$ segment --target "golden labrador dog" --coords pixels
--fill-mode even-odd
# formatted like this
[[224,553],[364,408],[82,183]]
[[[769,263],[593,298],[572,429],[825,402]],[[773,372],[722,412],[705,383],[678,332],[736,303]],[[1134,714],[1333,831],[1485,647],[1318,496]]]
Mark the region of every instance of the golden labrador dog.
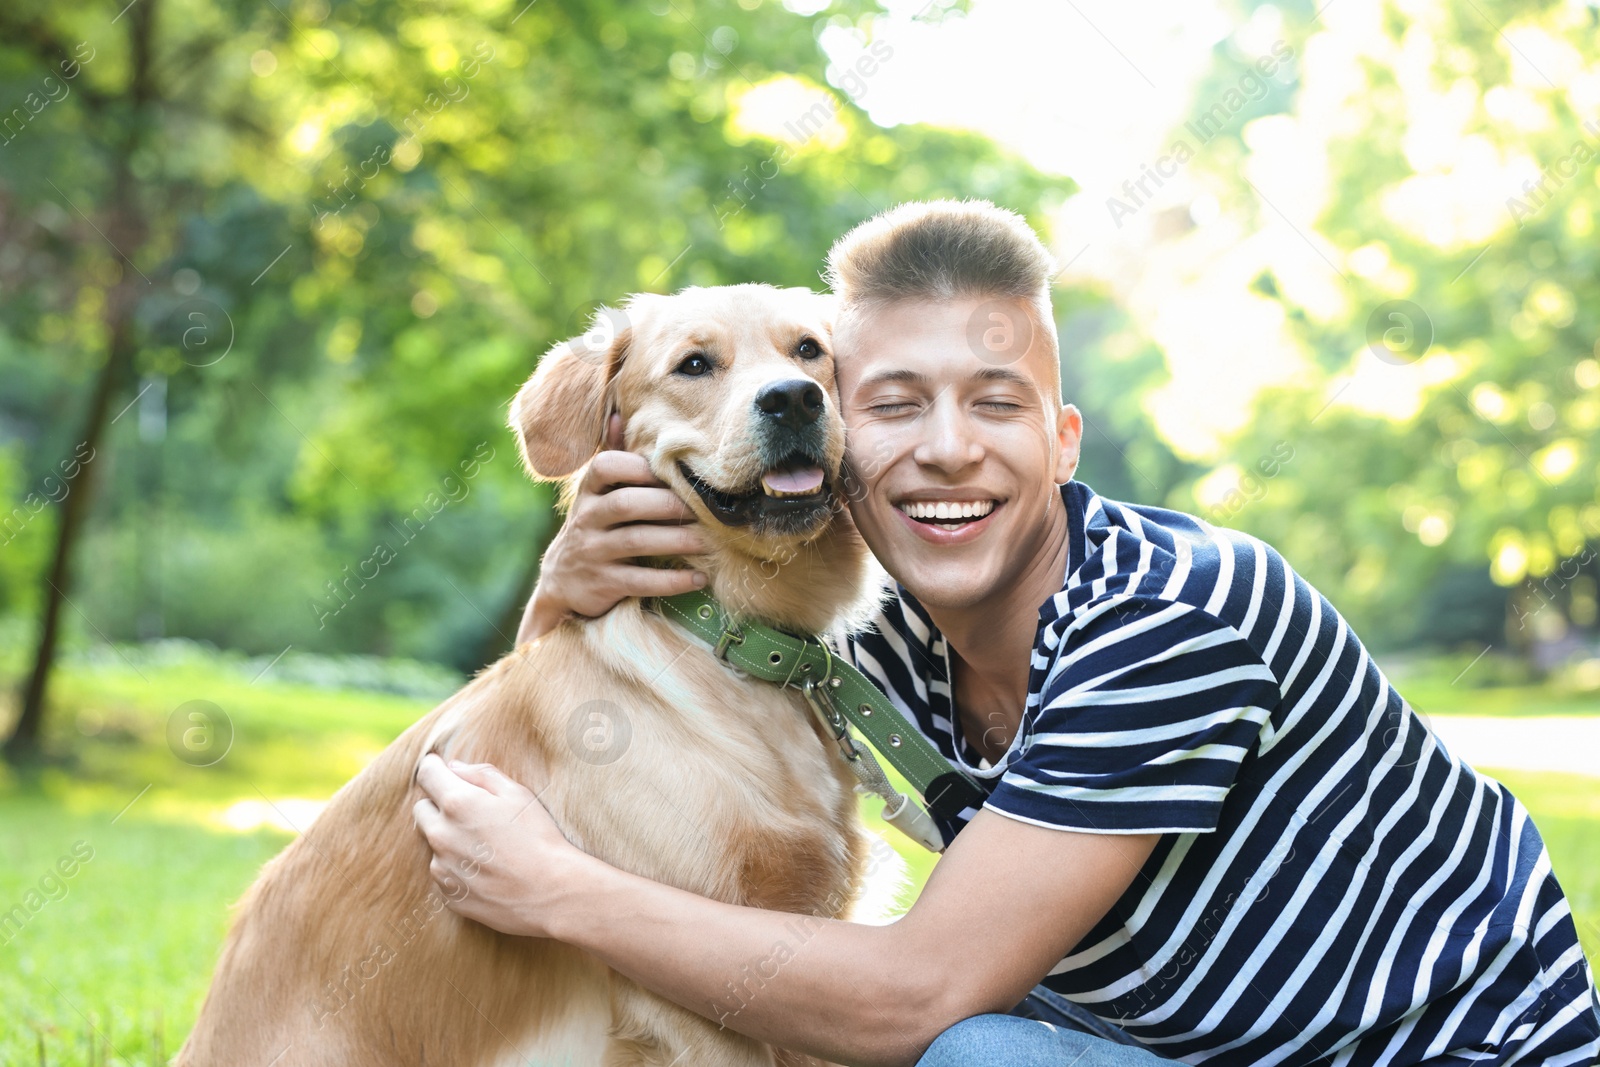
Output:
[[[851,774],[798,693],[735,674],[685,631],[635,600],[598,619],[574,620],[505,657],[411,727],[336,796],[311,829],[270,862],[240,904],[198,1021],[176,1062],[183,1067],[400,1067],[404,1065],[798,1065],[814,1060],[759,1043],[648,992],[582,952],[559,942],[503,935],[451,912],[446,896],[471,892],[472,869],[444,892],[429,878],[429,850],[413,823],[414,773],[423,754],[495,764],[515,780],[547,783],[539,797],[571,841],[618,867],[721,901],[816,916],[844,917],[855,896],[868,854]],[[543,480],[571,476],[598,450],[609,411],[624,416],[627,448],[648,456],[655,473],[690,504],[717,547],[692,561],[730,611],[796,632],[822,632],[860,609],[869,556],[840,503],[843,427],[834,397],[826,298],[803,290],[741,285],[635,297],[595,321],[615,336],[580,338],[550,350],[513,402],[510,417],[530,473]],[[749,994],[748,975],[729,975],[729,1013]]]

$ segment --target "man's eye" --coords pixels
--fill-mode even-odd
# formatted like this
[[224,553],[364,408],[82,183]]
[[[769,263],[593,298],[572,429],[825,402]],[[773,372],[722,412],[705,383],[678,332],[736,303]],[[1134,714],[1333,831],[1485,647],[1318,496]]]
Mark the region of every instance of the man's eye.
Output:
[[700,353],[694,353],[684,358],[675,368],[675,372],[687,376],[702,376],[711,370],[711,363]]
[[868,410],[874,414],[889,415],[900,413],[914,406],[907,402],[885,402],[868,406]]
[[823,353],[820,344],[814,339],[810,337],[804,337],[797,346],[796,353],[800,358],[808,360],[820,357]]
[[1016,402],[995,400],[995,401],[983,401],[981,405],[992,410],[1004,412],[1009,412],[1021,410],[1021,405]]

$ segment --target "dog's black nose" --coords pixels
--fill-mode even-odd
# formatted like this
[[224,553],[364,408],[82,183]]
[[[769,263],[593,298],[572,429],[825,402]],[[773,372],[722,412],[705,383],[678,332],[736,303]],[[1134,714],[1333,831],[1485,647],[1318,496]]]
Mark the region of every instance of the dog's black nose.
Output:
[[808,379],[795,379],[770,384],[762,388],[755,397],[755,405],[762,414],[789,428],[797,430],[816,422],[824,410],[824,395],[819,385]]

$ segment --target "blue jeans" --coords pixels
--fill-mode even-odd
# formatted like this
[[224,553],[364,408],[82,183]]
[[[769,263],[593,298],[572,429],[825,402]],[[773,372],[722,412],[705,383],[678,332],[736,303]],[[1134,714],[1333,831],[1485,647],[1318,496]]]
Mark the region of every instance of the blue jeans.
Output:
[[1159,1067],[1170,1062],[1134,1042],[1127,1034],[1040,985],[1009,1014],[983,1014],[961,1021],[943,1032],[926,1050],[916,1067]]

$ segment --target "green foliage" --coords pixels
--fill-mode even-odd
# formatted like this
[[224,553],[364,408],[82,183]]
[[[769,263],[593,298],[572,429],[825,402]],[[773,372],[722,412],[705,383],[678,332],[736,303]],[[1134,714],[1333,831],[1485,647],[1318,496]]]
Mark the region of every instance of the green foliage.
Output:
[[[1600,10],[1554,4],[1455,2],[1426,8],[1386,8],[1383,40],[1366,42],[1331,103],[1327,81],[1278,104],[1308,138],[1326,143],[1327,196],[1313,240],[1329,242],[1338,312],[1289,298],[1269,272],[1257,289],[1281,304],[1315,372],[1293,386],[1263,395],[1253,422],[1231,451],[1247,457],[1288,441],[1296,458],[1233,523],[1271,541],[1352,620],[1365,639],[1383,643],[1458,642],[1478,650],[1490,641],[1522,651],[1576,628],[1593,636],[1600,518],[1600,345],[1600,263],[1593,231],[1600,212],[1600,123],[1578,108],[1571,72],[1551,65],[1563,53],[1591,68],[1600,55]],[[1376,360],[1385,393],[1421,396],[1414,410],[1379,416],[1329,404],[1339,377]],[[1218,184],[1265,219],[1274,211],[1241,182],[1238,160],[1212,169]],[[1511,161],[1529,159],[1532,178],[1518,186]],[[1452,195],[1465,198],[1455,217],[1436,206]],[[1535,59],[1514,40],[1548,42]],[[1493,195],[1462,193],[1467,181],[1486,183]],[[1396,300],[1410,302],[1395,318],[1384,309]],[[1441,137],[1455,155],[1434,159]]]
[[1155,344],[1139,339],[1128,314],[1107,295],[1082,286],[1054,294],[1061,354],[1063,397],[1078,407],[1085,420],[1079,469],[1075,476],[1109,499],[1162,505],[1198,473],[1196,467],[1179,459],[1163,441],[1143,404],[1147,393],[1169,380],[1164,357]]
[[[163,1063],[176,1052],[197,1013],[228,922],[228,906],[252,880],[258,868],[290,839],[283,831],[230,832],[190,823],[129,816],[110,824],[117,810],[63,806],[54,799],[33,796],[0,798],[4,820],[17,829],[4,837],[0,881],[0,908],[27,907],[28,892],[39,893],[42,904],[10,942],[0,946],[0,996],[5,1004],[0,1063],[70,1065]],[[74,847],[93,858],[70,867]],[[56,864],[69,857],[70,878],[60,878]],[[40,881],[55,877],[43,890]]]
[[[16,459],[0,501],[12,506],[76,445],[77,419],[106,341],[100,316],[119,273],[106,217],[117,187],[117,146],[132,145],[133,200],[149,234],[131,253],[140,276],[138,381],[125,383],[111,409],[143,396],[109,431],[90,536],[75,568],[81,594],[69,624],[117,640],[179,634],[269,654],[284,648],[421,655],[471,669],[500,647],[553,522],[551,492],[529,487],[504,422],[507,401],[550,345],[586,330],[593,307],[637,291],[754,280],[817,287],[825,249],[850,225],[898,200],[983,195],[1036,216],[1071,185],[1046,179],[976,136],[917,127],[875,128],[853,103],[815,41],[826,24],[873,30],[874,9],[849,3],[808,18],[769,4],[676,0],[653,7],[579,0],[244,4],[225,0],[146,0],[119,21],[115,4],[69,8],[25,0],[0,15],[0,105],[52,77],[70,89],[0,147],[0,208],[8,249],[0,259],[0,441]],[[741,100],[780,76],[826,95],[762,133],[741,118]],[[28,610],[36,555],[16,553],[0,564],[0,613]],[[137,14],[154,28],[148,98],[131,100]],[[63,81],[58,62],[81,42],[93,57]],[[461,466],[489,454],[474,478]],[[789,144],[785,124],[811,135]]]
[[59,478],[59,472],[50,472],[48,484],[29,485],[23,479],[19,455],[22,450],[14,446],[0,448],[0,504],[7,505],[0,515],[0,604],[18,607],[32,607],[35,599],[35,577],[43,568],[52,524],[51,503],[60,499],[65,487]]

